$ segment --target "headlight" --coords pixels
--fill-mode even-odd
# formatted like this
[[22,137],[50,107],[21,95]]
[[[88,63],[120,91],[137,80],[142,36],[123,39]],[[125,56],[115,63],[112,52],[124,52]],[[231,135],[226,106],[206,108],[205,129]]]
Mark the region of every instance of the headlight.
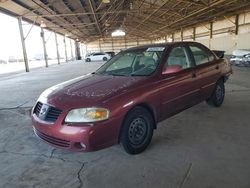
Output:
[[74,109],[70,111],[67,115],[65,119],[65,122],[77,122],[75,123],[84,122],[94,122],[108,119],[110,114],[108,109],[102,108],[82,108],[78,109]]

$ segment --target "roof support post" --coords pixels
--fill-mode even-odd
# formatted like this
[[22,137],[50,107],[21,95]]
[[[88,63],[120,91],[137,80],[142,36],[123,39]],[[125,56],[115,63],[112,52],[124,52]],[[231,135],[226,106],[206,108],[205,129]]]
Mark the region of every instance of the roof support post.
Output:
[[20,17],[18,17],[18,21],[20,34],[21,40],[22,45],[23,55],[25,66],[26,73],[27,72],[29,72],[29,67],[27,55],[26,49],[24,36],[23,32],[22,23],[22,18]]
[[73,52],[72,43],[72,39],[70,39],[70,43],[71,55],[71,60],[73,60]]
[[183,41],[183,29],[181,27],[181,41]]
[[85,56],[84,55],[83,46],[82,42],[80,45],[81,49],[81,57]]
[[174,37],[174,33],[172,33],[172,41],[173,43],[175,38]]
[[235,17],[235,35],[238,35],[239,25],[239,17],[238,13]]
[[113,37],[111,37],[112,47],[112,51],[114,51],[114,46]]
[[196,39],[196,27],[194,27],[193,30],[193,41],[197,40]]
[[209,31],[210,31],[209,34],[209,38],[212,39],[213,37],[213,22],[210,22],[210,26]]
[[99,40],[99,50],[101,53],[101,42],[99,38],[98,42]]
[[57,59],[59,65],[60,63],[60,56],[58,46],[57,34],[55,33],[54,32],[55,36],[56,49],[57,55]]
[[68,62],[67,47],[66,42],[66,37],[64,35],[63,43],[64,41],[65,54],[65,62]]
[[75,41],[75,54],[76,60],[81,60],[80,46],[78,41]]
[[124,41],[125,49],[127,49],[127,43],[126,36],[124,36]]
[[48,59],[46,47],[46,43],[44,35],[44,30],[42,26],[41,29],[41,34],[40,32],[42,39],[44,52],[45,66],[48,67]]

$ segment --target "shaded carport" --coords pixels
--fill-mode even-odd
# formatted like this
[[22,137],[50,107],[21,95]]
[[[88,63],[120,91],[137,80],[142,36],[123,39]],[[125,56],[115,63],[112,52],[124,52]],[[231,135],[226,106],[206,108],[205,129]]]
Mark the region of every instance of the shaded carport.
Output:
[[[0,10],[6,13],[17,17],[19,21],[24,60],[26,67],[26,71],[29,71],[27,55],[25,47],[25,40],[22,29],[22,20],[41,26],[41,36],[43,37],[44,49],[44,54],[46,66],[48,66],[47,60],[46,47],[44,39],[44,28],[75,40],[76,50],[76,57],[80,60],[80,54],[79,43],[91,44],[88,50],[90,52],[98,50],[114,51],[118,52],[121,49],[141,44],[156,42],[160,40],[167,41],[172,41],[177,40],[175,36],[178,31],[180,34],[179,40],[185,40],[184,30],[191,28],[192,35],[187,39],[192,40],[196,40],[196,26],[204,25],[207,29],[210,40],[213,36],[213,22],[224,19],[229,20],[234,26],[233,32],[237,35],[239,24],[239,14],[245,12],[250,9],[250,2],[247,0],[231,1],[223,0],[202,0],[198,1],[194,0],[181,0],[175,1],[171,0],[161,1],[142,0],[130,1],[124,0],[120,1],[116,0],[109,1],[101,0],[65,0],[61,1],[49,0],[33,0],[29,1],[21,0],[15,0],[11,1],[5,0],[0,1]],[[123,38],[112,38],[111,33],[117,29],[123,29],[127,35]],[[231,34],[231,26],[227,32]],[[67,52],[64,52],[67,60]]]
[[[250,142],[249,115],[250,101],[249,96],[250,88],[249,71],[241,68],[234,68],[234,74],[226,85],[226,97],[224,106],[218,109],[210,108],[205,104],[201,104],[165,121],[160,123],[155,133],[150,147],[141,155],[129,156],[123,151],[119,145],[92,153],[75,153],[53,148],[42,142],[33,134],[30,116],[30,111],[40,93],[45,89],[53,85],[93,71],[98,67],[100,63],[91,62],[91,64],[85,63],[70,63],[44,69],[37,69],[27,74],[23,73],[4,76],[0,76],[0,164],[0,187],[105,187],[109,188],[124,187],[160,187],[164,188],[169,187],[187,188],[200,187],[222,187],[233,188],[237,187],[248,188],[250,184],[249,178],[250,174],[249,152]],[[100,1],[49,1],[9,1],[1,0],[0,6],[4,12],[38,25],[46,24],[45,28],[88,44],[88,50],[117,50],[135,45],[157,42],[163,39],[180,40],[188,40],[200,38],[207,36],[209,40],[218,33],[237,35],[237,15],[249,11],[249,1],[170,1],[154,0],[122,1],[114,0],[109,4],[105,4]],[[217,20],[224,19],[231,23],[230,30],[225,29],[214,32],[219,23],[213,24]],[[110,38],[111,32],[120,27],[126,31],[126,38]],[[195,28],[196,24],[205,28],[200,34],[200,28]],[[186,30],[190,25],[191,30],[186,36]],[[74,10],[74,6],[78,8],[78,12]],[[95,16],[92,11],[91,4],[92,4]],[[78,20],[84,18],[84,22]],[[244,16],[246,21],[248,16]]]

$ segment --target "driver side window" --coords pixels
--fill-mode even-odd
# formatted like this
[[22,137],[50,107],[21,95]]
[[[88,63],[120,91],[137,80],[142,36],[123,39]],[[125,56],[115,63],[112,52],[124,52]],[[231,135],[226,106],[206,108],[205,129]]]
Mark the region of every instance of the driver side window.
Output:
[[171,51],[169,55],[165,66],[174,65],[179,65],[184,69],[189,68],[191,67],[191,63],[188,56],[188,53],[185,47],[174,47]]

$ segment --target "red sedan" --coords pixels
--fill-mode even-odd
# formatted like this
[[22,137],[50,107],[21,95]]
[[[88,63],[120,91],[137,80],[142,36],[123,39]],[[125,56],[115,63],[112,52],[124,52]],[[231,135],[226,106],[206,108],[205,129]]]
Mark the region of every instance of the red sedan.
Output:
[[60,148],[78,151],[92,151],[120,143],[129,154],[136,154],[144,151],[151,141],[154,129],[157,127],[157,123],[186,109],[194,105],[204,101],[213,106],[218,107],[222,105],[225,93],[224,87],[224,83],[228,78],[232,71],[228,63],[225,59],[219,58],[211,51],[201,44],[193,42],[174,42],[176,43],[156,44],[131,48],[121,52],[111,59],[95,72],[63,83],[52,87],[46,90],[42,93],[32,111],[32,118],[35,134],[48,143]]

